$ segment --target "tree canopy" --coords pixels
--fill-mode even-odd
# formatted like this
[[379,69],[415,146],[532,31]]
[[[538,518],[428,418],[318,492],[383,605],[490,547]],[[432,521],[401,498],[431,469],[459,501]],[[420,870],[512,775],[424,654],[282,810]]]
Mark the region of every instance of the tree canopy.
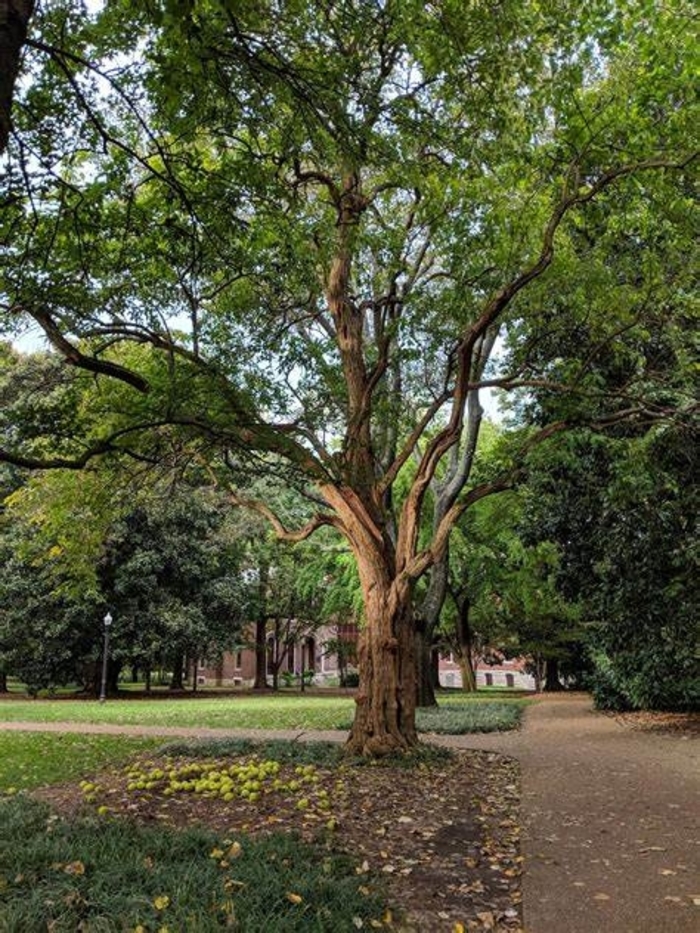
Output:
[[[600,427],[623,418],[688,417],[692,406],[682,394],[654,395],[654,371],[632,365],[623,380],[601,378],[603,356],[628,359],[641,330],[658,330],[658,298],[673,317],[685,303],[685,276],[668,277],[661,266],[669,250],[679,256],[687,236],[694,132],[690,6],[688,2],[559,4],[533,2],[424,4],[409,0],[232,4],[208,0],[139,4],[122,0],[89,15],[78,3],[61,2],[36,12],[28,39],[0,216],[4,264],[0,285],[5,333],[17,333],[29,321],[39,326],[57,353],[58,402],[78,385],[94,387],[73,431],[36,430],[25,445],[4,422],[0,458],[20,467],[79,467],[104,454],[148,461],[188,451],[242,486],[251,472],[269,471],[317,503],[317,513],[294,532],[266,505],[233,491],[232,499],[263,512],[284,539],[304,538],[320,525],[332,525],[346,538],[357,562],[367,625],[360,653],[361,682],[351,746],[366,754],[414,744],[413,584],[445,555],[450,532],[468,505],[510,482],[496,476],[465,487],[426,537],[420,532],[430,484],[462,438],[468,399],[478,386],[527,387],[547,385],[569,404],[529,433],[530,445],[582,419],[576,399],[587,397],[586,416]],[[517,345],[510,369],[484,365],[483,350],[506,323]],[[547,350],[548,332],[562,317],[570,343],[558,340],[556,359]],[[626,239],[630,262],[606,264],[605,258]],[[400,475],[411,460],[413,477],[398,496]]]

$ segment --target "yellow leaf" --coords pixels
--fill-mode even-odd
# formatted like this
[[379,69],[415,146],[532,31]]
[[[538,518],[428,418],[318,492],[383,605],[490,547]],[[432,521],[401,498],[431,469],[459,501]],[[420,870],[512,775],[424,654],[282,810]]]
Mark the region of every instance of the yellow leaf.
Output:
[[303,902],[303,898],[299,894],[288,892],[286,895],[287,899],[293,904],[297,905]]
[[153,906],[158,910],[165,910],[169,906],[170,902],[169,896],[165,895],[160,895],[153,900]]
[[132,933],[146,933],[146,929],[143,925],[139,924],[132,931]]
[[218,848],[214,848],[210,853],[210,858],[215,859],[221,859],[224,855],[224,850]]
[[384,914],[383,918],[383,923],[386,925],[391,925],[393,922],[393,916],[391,910],[387,909]]
[[464,925],[460,922],[456,922],[454,925],[453,929],[453,933],[465,933],[465,929]]
[[80,861],[75,861],[70,863],[66,864],[63,870],[66,874],[73,875],[85,875],[85,865]]
[[240,843],[236,841],[229,848],[227,854],[227,858],[238,858],[242,853],[242,847]]

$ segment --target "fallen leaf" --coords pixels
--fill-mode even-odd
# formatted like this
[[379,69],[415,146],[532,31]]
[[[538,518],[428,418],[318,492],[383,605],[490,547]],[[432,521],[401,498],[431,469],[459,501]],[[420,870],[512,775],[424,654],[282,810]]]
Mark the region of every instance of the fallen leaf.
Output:
[[303,902],[303,898],[299,894],[288,892],[286,895],[287,899],[293,904],[297,905]]
[[169,906],[170,900],[169,896],[165,895],[159,895],[154,899],[152,903],[156,910],[165,910]]
[[71,875],[85,875],[85,864],[81,861],[75,861],[69,863],[65,865],[63,869],[64,873]]
[[610,900],[610,896],[606,894],[602,893],[598,893],[594,895],[593,899],[599,901],[606,901]]

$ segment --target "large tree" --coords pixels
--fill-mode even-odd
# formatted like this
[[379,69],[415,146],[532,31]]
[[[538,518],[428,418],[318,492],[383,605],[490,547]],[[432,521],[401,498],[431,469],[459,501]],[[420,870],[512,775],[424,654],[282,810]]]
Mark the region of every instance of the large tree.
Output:
[[[654,185],[664,190],[661,205],[682,202],[693,120],[684,106],[690,87],[687,3],[564,5],[456,3],[366,2],[272,4],[161,0],[152,4],[110,3],[94,20],[66,1],[36,18],[28,85],[17,110],[18,145],[11,148],[2,235],[7,259],[0,289],[9,327],[33,320],[66,362],[64,380],[95,379],[94,409],[85,413],[83,435],[21,445],[6,431],[0,458],[21,466],[78,468],[105,452],[147,459],[182,448],[238,475],[252,467],[273,472],[316,502],[319,512],[294,531],[264,503],[234,492],[231,498],[266,515],[281,538],[298,541],[325,524],[344,535],[358,565],[366,624],[360,649],[361,680],[350,744],[354,751],[376,755],[415,744],[414,582],[443,559],[452,528],[467,506],[507,482],[501,476],[459,490],[424,534],[428,490],[463,437],[468,401],[484,382],[507,387],[529,381],[527,362],[507,374],[485,373],[480,356],[500,320],[532,320],[553,291],[561,301],[580,292],[570,249],[583,214],[593,207],[604,230],[619,223],[625,200]],[[605,287],[590,306],[596,321],[590,358],[610,340],[621,340],[638,311]],[[586,361],[574,372],[555,374],[559,393],[590,391]],[[628,382],[614,417],[646,411]],[[539,429],[531,443],[565,427],[560,419]],[[143,354],[123,347],[130,342],[152,347],[148,367]]]

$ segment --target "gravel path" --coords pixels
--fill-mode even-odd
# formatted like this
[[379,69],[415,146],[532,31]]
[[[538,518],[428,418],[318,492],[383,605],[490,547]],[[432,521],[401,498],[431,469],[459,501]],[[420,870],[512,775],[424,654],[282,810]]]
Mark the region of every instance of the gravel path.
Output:
[[[587,696],[568,695],[543,699],[529,707],[520,732],[431,738],[437,744],[494,751],[517,758],[522,770],[523,852],[526,858],[523,885],[527,933],[695,933],[700,929],[700,742],[683,734],[659,734],[637,731],[608,716],[594,713]],[[6,722],[0,728],[12,730],[199,737],[296,738],[300,740],[343,741],[344,732],[286,732],[58,723]]]
[[528,933],[698,933],[700,923],[700,740],[685,735],[641,732],[619,723],[615,718],[594,712],[587,696],[566,696],[544,699],[528,708],[523,729],[516,733],[451,738],[449,744],[496,751],[518,758],[522,770],[523,851],[526,867],[523,882],[525,923]]

